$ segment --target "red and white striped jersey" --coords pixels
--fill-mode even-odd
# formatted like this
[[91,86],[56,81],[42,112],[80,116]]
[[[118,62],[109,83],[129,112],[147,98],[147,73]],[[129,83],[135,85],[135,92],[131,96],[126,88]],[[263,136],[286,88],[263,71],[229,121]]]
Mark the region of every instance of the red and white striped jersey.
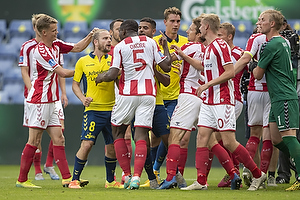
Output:
[[[32,39],[27,41],[23,43],[23,44],[20,51],[19,62],[19,67],[25,66],[29,67],[28,74],[30,78],[31,82],[33,79],[34,66],[33,63],[33,53],[35,48],[38,43],[35,38]],[[25,85],[24,87],[24,97],[27,98],[29,90],[28,89]],[[61,54],[59,58],[59,65],[63,65],[64,63],[63,59],[63,55]],[[60,42],[60,40],[55,41],[58,42]]]
[[33,76],[32,86],[27,97],[26,101],[32,103],[50,103],[59,100],[59,94],[57,74],[53,70],[58,66],[61,60],[61,54],[70,52],[73,49],[74,45],[73,43],[67,43],[60,40],[55,40],[52,45],[51,48],[47,47],[44,43],[40,42],[35,48],[33,54],[33,60],[32,64],[33,68],[32,78]]
[[[267,40],[266,35],[264,34],[258,33],[250,36],[249,41],[248,39],[245,51],[249,53],[253,57],[257,60],[259,60],[259,55],[262,44],[266,42]],[[248,91],[261,91],[265,92],[268,91],[266,81],[265,74],[261,80],[258,80],[254,78],[253,73],[251,73],[250,76]]]
[[[196,69],[191,65],[187,62],[183,60],[182,65],[182,67],[180,79],[180,93],[186,93],[194,95],[196,95],[196,90],[199,86],[204,84],[205,79],[203,74],[200,73],[202,72]],[[205,47],[202,43],[194,42],[190,42],[180,47],[183,52],[183,53],[195,59],[203,61],[203,57],[205,49]],[[177,56],[178,60],[182,60],[182,56],[181,58],[175,51],[175,55]]]
[[152,39],[146,36],[136,36],[132,37],[128,37],[123,40],[115,46],[112,59],[111,67],[122,69],[122,73],[119,82],[119,94],[122,95],[134,96],[139,95],[149,95],[156,96],[156,85],[154,77],[154,72],[153,67],[155,62],[158,64],[166,58],[158,49],[157,43]]
[[[223,66],[232,63],[230,47],[228,45],[225,41],[219,38],[217,38],[207,46],[205,51],[203,64],[204,68],[205,76],[205,83],[217,78],[225,71]],[[206,96],[203,103],[211,105],[222,104],[226,104],[235,105],[234,98],[234,89],[233,82],[231,79],[223,83],[210,87],[206,91]]]
[[[234,78],[232,78],[234,85],[234,93],[235,99],[243,103],[242,96],[240,88],[241,80],[243,73],[245,69],[246,68],[247,70],[247,66],[245,66],[245,68],[242,70],[237,74],[236,74]],[[237,46],[233,46],[235,47],[231,50],[231,56],[233,63],[234,64],[239,60],[244,50]]]
[[[35,46],[39,43],[34,39],[30,39],[32,40],[29,40],[24,43],[23,44],[20,51],[19,62],[19,67],[25,66],[29,67],[28,71],[28,75],[29,75],[31,82],[33,79],[33,54]],[[24,97],[27,98],[28,92],[29,92],[26,86],[24,86]]]

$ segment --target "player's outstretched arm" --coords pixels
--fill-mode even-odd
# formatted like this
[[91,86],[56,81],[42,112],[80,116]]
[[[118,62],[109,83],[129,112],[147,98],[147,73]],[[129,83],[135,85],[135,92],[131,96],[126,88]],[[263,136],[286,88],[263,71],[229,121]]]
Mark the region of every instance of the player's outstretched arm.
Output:
[[182,59],[183,59],[191,65],[196,69],[199,70],[204,71],[204,68],[201,61],[196,59],[192,58],[184,53],[181,49],[181,48],[175,45],[171,45],[171,47],[170,48],[175,50]]
[[65,78],[69,78],[74,76],[74,72],[76,71],[67,69],[62,68],[60,65],[56,68],[55,68],[54,72],[57,73],[60,77]]
[[235,74],[237,74],[242,70],[243,70],[245,66],[249,63],[252,57],[248,52],[244,52],[242,56],[240,58],[235,64],[234,66]]
[[266,70],[258,66],[254,68],[253,71],[253,75],[255,79],[260,80],[263,78],[265,71]]
[[164,51],[164,55],[166,56],[166,59],[164,60],[169,67],[165,69],[168,71],[165,71],[162,67],[163,71],[168,72],[171,70],[171,66],[170,68],[172,62],[172,58],[170,54],[167,40],[166,36],[160,31],[160,32],[162,36],[159,41],[160,45],[162,46]]
[[87,36],[74,45],[73,50],[72,48],[71,52],[80,52],[82,51],[91,43],[92,37],[94,33],[98,28],[94,28]]
[[166,88],[170,83],[170,77],[169,75],[160,73],[156,68],[154,68],[154,72],[155,76],[160,83],[162,83]]
[[234,68],[232,63],[228,64],[223,66],[225,71],[218,77],[208,82],[203,85],[202,85],[198,88],[197,88],[196,92],[197,96],[201,97],[201,93],[210,87],[223,83],[231,79],[235,76],[234,73]]
[[112,68],[111,68],[106,72],[105,72],[98,74],[98,75],[95,82],[96,82],[96,86],[99,83],[104,82],[108,82],[116,80],[118,76],[119,70],[118,68],[114,67]]

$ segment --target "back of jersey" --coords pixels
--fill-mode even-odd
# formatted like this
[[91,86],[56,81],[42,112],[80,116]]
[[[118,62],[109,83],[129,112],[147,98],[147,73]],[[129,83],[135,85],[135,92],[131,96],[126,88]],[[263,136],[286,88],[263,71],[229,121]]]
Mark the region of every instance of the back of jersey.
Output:
[[111,67],[116,67],[123,70],[119,82],[119,94],[132,96],[139,95],[149,95],[156,96],[156,86],[154,78],[154,72],[153,68],[154,62],[159,63],[165,58],[159,51],[156,42],[152,39],[148,37],[144,36],[136,36],[132,37],[128,37],[114,47],[114,52]]

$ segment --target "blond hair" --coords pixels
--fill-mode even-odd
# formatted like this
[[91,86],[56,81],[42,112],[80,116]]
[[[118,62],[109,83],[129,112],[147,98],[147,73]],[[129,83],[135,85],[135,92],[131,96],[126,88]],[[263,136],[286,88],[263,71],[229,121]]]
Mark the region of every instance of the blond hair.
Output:
[[232,36],[232,40],[234,38],[235,34],[235,29],[234,25],[230,24],[232,23],[225,22],[221,24],[219,28],[222,28],[226,30],[227,32],[227,36],[231,34]]
[[220,19],[218,15],[214,14],[207,14],[203,15],[203,17],[202,22],[204,22],[209,25],[209,26],[213,33],[217,34],[217,32],[220,26]]
[[34,26],[35,28],[37,20],[41,17],[45,15],[46,14],[32,14],[32,18],[31,19],[33,28]]
[[41,30],[49,29],[51,24],[56,24],[59,22],[56,19],[48,15],[44,14],[37,20],[36,24],[36,28],[40,34],[43,31]]
[[95,50],[95,47],[94,40],[98,40],[99,37],[101,32],[107,31],[108,33],[108,30],[104,29],[98,29],[94,31],[92,38],[92,43]]
[[282,26],[284,21],[284,17],[281,12],[277,10],[273,10],[269,9],[270,10],[263,11],[261,14],[261,15],[266,14],[268,14],[270,18],[269,20],[270,22],[273,21],[275,22],[275,29],[279,31],[280,30]]
[[164,19],[167,20],[170,14],[172,14],[179,15],[181,19],[182,14],[180,10],[178,8],[174,7],[170,7],[166,9],[165,8],[164,15]]

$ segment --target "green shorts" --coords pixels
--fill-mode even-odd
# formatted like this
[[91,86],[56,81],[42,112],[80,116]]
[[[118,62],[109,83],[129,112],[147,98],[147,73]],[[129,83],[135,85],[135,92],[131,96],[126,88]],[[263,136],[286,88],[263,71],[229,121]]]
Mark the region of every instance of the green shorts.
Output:
[[276,123],[278,127],[279,131],[284,131],[292,129],[298,129],[299,127],[299,105],[298,100],[286,100],[284,101],[280,101],[272,103],[271,102],[271,107],[269,117],[269,122],[276,122]]

